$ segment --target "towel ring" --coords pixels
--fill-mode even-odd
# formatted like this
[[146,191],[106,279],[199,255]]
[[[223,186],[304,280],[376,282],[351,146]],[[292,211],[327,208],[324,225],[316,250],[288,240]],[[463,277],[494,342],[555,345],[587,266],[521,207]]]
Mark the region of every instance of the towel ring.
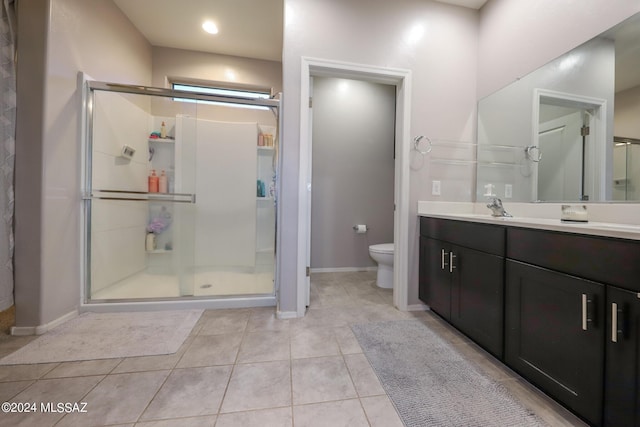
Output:
[[542,155],[542,153],[539,147],[534,145],[531,145],[524,148],[526,158],[532,161],[533,162],[540,162]]
[[[424,155],[428,153],[432,150],[432,143],[430,139],[429,138],[422,135],[421,135],[414,137],[413,141],[414,145],[414,149],[421,154]],[[427,144],[428,144],[427,149],[423,151],[419,147],[420,141],[425,138],[426,138]]]

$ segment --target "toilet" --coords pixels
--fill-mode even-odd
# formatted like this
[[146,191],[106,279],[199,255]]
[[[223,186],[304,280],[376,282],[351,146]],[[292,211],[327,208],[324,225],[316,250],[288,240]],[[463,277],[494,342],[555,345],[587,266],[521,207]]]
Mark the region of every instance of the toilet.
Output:
[[378,263],[377,276],[377,287],[388,289],[393,289],[393,272],[394,250],[394,243],[385,243],[383,244],[370,245],[369,250],[370,256]]

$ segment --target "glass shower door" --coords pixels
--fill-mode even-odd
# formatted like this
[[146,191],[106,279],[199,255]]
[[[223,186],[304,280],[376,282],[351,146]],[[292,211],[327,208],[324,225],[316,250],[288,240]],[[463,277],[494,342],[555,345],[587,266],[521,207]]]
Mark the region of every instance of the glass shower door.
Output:
[[[186,94],[172,90],[91,82],[87,105],[87,125],[84,198],[85,224],[85,303],[202,299],[212,300],[255,299],[263,304],[275,302],[277,134],[279,102],[274,100],[228,100],[202,94]],[[260,110],[246,107],[245,102],[263,103]]]
[[[88,258],[86,301],[101,301],[175,298],[194,295],[194,274],[190,267],[193,263],[194,251],[193,213],[195,200],[192,173],[195,156],[194,142],[176,137],[176,114],[165,115],[153,114],[165,106],[194,114],[197,106],[172,102],[170,98],[158,98],[147,95],[98,90],[93,90],[90,97],[89,142],[87,149],[88,181],[85,197],[88,208],[87,237]],[[181,129],[185,138],[195,134],[195,129]]]

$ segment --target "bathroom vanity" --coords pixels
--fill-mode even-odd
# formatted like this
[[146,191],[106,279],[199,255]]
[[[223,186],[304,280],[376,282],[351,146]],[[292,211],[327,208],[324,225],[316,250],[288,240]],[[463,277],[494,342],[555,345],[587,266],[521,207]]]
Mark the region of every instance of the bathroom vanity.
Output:
[[513,219],[469,214],[465,215],[429,215],[420,217],[420,273],[419,296],[431,309],[522,376],[594,426],[635,426],[640,420],[640,353],[640,228],[594,223],[566,225],[557,220]]

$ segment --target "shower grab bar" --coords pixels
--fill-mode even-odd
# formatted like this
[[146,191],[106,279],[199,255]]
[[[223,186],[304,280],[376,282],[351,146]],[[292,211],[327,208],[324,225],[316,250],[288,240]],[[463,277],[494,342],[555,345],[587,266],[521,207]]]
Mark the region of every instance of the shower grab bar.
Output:
[[111,190],[95,190],[91,192],[83,194],[82,198],[85,200],[91,199],[112,200],[135,201],[164,201],[182,203],[187,203],[196,204],[196,195],[187,193],[152,193],[131,191]]

